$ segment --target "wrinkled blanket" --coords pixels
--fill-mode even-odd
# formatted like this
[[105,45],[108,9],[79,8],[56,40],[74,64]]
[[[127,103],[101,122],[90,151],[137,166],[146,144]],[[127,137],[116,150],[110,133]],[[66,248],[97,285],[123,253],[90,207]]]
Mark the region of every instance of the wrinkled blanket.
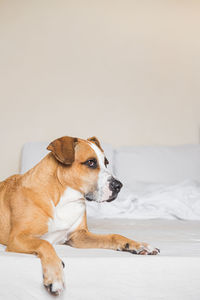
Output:
[[145,219],[159,218],[166,219],[200,220],[200,182],[188,180],[175,185],[171,185],[143,183],[136,183],[132,186],[123,188],[116,200],[110,203],[94,203],[96,202],[87,203],[87,212],[89,217],[100,218],[122,218]]

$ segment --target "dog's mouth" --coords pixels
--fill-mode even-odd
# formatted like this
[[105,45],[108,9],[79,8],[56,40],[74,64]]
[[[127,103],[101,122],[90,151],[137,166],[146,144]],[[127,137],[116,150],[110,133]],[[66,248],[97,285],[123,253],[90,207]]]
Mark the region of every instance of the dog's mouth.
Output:
[[119,193],[114,193],[114,194],[110,196],[108,200],[105,201],[107,202],[111,202],[115,200],[117,198],[118,194]]
[[87,201],[95,201],[95,200],[92,193],[87,193],[89,194],[85,194],[84,196]]
[[85,199],[88,201],[104,202],[111,202],[115,200],[117,198],[118,194],[119,193],[112,193],[112,194],[108,199],[100,201],[97,201],[96,197],[95,197],[94,193],[87,193],[89,194],[85,194]]

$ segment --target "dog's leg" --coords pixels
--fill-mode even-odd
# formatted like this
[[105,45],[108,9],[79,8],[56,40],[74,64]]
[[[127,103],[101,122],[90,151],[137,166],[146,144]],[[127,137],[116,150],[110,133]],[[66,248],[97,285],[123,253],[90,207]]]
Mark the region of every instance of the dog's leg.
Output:
[[55,295],[59,295],[62,291],[64,287],[63,270],[64,264],[57,255],[52,245],[48,242],[44,240],[21,234],[13,236],[11,234],[7,247],[6,251],[34,254],[38,255],[41,261],[43,272],[43,279],[44,285],[50,293]]
[[82,230],[75,231],[70,237],[66,244],[77,248],[99,248],[110,249],[129,252],[134,254],[147,255],[155,255],[159,253],[160,252],[158,248],[154,248],[149,245],[146,243],[137,242],[120,235],[116,234],[100,235],[94,234],[85,229],[80,229]]

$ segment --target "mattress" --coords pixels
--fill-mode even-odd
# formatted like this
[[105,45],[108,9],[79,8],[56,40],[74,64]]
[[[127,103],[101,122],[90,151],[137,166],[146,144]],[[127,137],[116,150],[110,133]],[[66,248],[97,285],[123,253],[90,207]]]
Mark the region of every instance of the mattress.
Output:
[[[139,256],[128,253],[101,249],[77,249],[62,245],[56,245],[55,248],[58,254],[65,264],[66,289],[59,299],[77,300],[104,299],[102,300],[111,299],[143,299],[147,300],[160,299],[200,299],[200,286],[199,282],[200,274],[200,221],[160,220],[150,220],[104,219],[98,220],[90,219],[88,222],[89,229],[95,233],[116,233],[124,235],[135,240],[148,242],[152,245],[160,248],[161,252],[159,256]],[[42,273],[39,259],[32,255],[12,253],[5,252],[5,247],[0,245],[0,299],[17,299],[21,300],[26,299],[50,299],[51,297],[42,286]]]

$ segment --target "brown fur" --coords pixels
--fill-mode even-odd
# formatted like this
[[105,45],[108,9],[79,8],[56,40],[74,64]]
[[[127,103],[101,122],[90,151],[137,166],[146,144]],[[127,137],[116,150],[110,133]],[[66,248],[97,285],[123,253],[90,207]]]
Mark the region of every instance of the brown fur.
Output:
[[47,149],[53,153],[57,160],[64,164],[69,165],[70,165],[74,162],[75,158],[75,145],[77,142],[77,138],[70,137],[66,136],[67,137],[62,137],[51,142],[47,148]]

